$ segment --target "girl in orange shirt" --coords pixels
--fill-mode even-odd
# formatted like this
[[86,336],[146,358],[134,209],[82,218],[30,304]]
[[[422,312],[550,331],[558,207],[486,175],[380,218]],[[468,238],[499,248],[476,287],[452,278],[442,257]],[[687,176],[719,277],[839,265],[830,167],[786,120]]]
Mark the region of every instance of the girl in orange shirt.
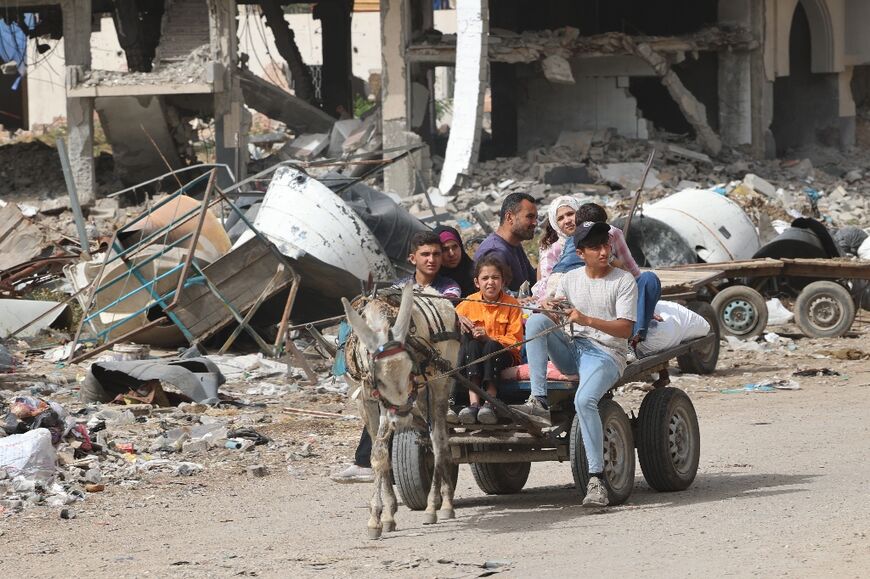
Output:
[[[475,263],[474,282],[479,291],[467,297],[470,301],[463,301],[456,308],[462,332],[462,336],[459,363],[464,366],[477,359],[494,353],[523,340],[522,311],[519,307],[508,307],[499,303],[519,306],[519,301],[503,292],[503,288],[510,283],[511,269],[495,254],[487,254]],[[519,347],[514,347],[464,369],[462,373],[493,396],[497,396],[500,371],[519,362]],[[498,422],[498,418],[490,403],[481,404],[481,400],[474,392],[469,392],[470,405],[458,413],[458,421],[463,424],[494,424]]]

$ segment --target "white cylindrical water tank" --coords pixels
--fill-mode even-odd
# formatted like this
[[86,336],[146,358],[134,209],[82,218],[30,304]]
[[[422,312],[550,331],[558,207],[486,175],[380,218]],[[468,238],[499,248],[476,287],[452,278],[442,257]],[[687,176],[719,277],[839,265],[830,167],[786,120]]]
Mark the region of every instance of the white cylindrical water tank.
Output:
[[668,225],[693,248],[703,262],[711,263],[750,259],[760,249],[760,238],[754,225],[740,206],[729,198],[709,190],[686,189],[654,203],[644,206],[643,213]]
[[[338,196],[322,183],[295,168],[283,166],[276,169],[253,225],[274,243],[283,255],[296,259],[307,253],[326,263],[351,273],[361,280],[366,280],[371,273],[375,281],[392,281],[395,277],[394,268],[377,240],[359,216]],[[249,230],[236,243],[237,247],[253,234]]]

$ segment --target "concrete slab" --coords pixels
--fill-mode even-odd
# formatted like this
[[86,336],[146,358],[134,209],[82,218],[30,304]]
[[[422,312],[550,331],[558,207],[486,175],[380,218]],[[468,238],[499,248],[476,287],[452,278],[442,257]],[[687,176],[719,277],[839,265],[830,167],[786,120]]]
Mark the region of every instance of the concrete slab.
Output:
[[96,98],[95,107],[99,115],[102,126],[111,145],[117,174],[123,185],[130,186],[157,177],[168,170],[181,168],[182,164],[167,122],[161,96],[131,97]]
[[307,133],[328,133],[336,120],[323,111],[249,71],[239,70],[238,76],[244,97],[245,104],[272,119],[283,122],[288,129],[298,134]]
[[[633,163],[615,163],[599,165],[598,170],[602,179],[622,185],[626,189],[635,190],[640,186],[646,164],[638,162]],[[656,170],[651,168],[644,185],[644,190],[650,190],[661,184]]]

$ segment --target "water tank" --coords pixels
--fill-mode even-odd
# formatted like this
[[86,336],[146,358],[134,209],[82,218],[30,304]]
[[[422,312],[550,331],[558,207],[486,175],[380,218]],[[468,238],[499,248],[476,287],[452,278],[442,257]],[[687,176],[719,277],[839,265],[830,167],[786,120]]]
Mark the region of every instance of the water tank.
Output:
[[729,198],[708,190],[686,189],[654,203],[644,206],[643,212],[646,217],[654,219],[670,229],[690,246],[702,261],[710,263],[750,259],[760,249],[760,240],[756,228],[740,206]]

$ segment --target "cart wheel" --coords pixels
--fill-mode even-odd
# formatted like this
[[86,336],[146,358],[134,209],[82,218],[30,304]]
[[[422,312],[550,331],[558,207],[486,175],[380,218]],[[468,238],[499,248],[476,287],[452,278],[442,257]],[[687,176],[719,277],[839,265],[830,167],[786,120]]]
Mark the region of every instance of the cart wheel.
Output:
[[[394,433],[392,449],[392,471],[394,480],[404,504],[411,510],[422,510],[426,508],[432,481],[434,466],[434,456],[429,446],[418,442],[419,435],[415,429],[404,429]],[[458,477],[458,464],[452,464],[450,471],[453,483],[455,488]]]
[[844,287],[837,283],[828,281],[816,281],[806,286],[801,292],[795,302],[794,311],[796,323],[804,334],[811,337],[838,337],[843,335],[850,329],[855,317],[855,304],[850,294]]
[[[479,488],[485,493],[489,495],[514,494],[520,492],[527,482],[530,472],[531,462],[516,462],[514,463],[471,463],[470,466],[475,480]],[[483,452],[497,448],[492,445],[476,444],[472,446],[474,451]]]
[[684,373],[700,374],[704,375],[714,373],[718,360],[720,345],[720,328],[717,317],[712,306],[704,302],[697,301],[686,304],[688,308],[702,317],[708,322],[716,338],[713,342],[702,348],[697,348],[677,357],[678,366]]
[[642,472],[645,479],[652,488],[661,492],[684,490],[691,485],[697,473],[700,453],[700,432],[696,413],[690,398],[681,390],[671,387],[666,387],[650,391],[642,402],[639,413],[637,450]]
[[752,339],[762,334],[767,324],[768,313],[765,301],[761,294],[750,287],[740,285],[729,287],[719,292],[712,300],[712,306],[717,316],[722,333],[746,339]]
[[[626,501],[632,493],[636,469],[633,434],[630,420],[619,404],[611,399],[603,399],[599,404],[599,412],[603,426],[604,438],[604,478],[608,492],[610,505],[618,505]],[[588,466],[579,420],[579,416],[575,415],[572,424],[570,439],[570,451],[572,472],[577,489],[584,497],[589,479]]]

